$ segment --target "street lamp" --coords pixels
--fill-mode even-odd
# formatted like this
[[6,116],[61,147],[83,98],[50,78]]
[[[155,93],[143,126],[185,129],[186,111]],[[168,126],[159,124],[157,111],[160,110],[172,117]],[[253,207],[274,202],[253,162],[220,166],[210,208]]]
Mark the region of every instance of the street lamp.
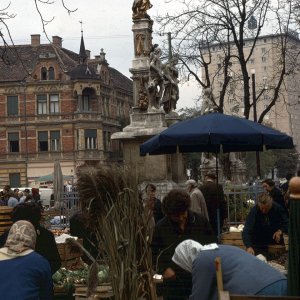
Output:
[[[252,86],[252,90],[253,108],[253,118],[254,122],[257,122],[257,108],[256,106],[257,104],[255,84],[255,69],[251,69]],[[260,156],[259,151],[256,151],[256,161],[257,177],[260,178],[261,178],[260,161]]]

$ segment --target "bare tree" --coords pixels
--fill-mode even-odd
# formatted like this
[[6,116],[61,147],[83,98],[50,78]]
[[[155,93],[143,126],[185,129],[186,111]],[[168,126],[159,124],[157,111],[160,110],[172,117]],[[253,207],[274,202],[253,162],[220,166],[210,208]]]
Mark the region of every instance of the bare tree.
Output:
[[[225,95],[231,90],[240,94],[235,96],[242,98],[245,118],[249,118],[251,110],[254,104],[261,100],[263,94],[268,93],[270,101],[258,117],[258,122],[262,122],[265,116],[275,104],[285,86],[285,76],[292,74],[296,68],[299,54],[299,48],[289,47],[295,37],[290,28],[296,29],[294,11],[296,1],[246,0],[226,0],[222,1],[212,0],[172,0],[169,2],[182,2],[182,8],[180,12],[173,15],[169,14],[156,18],[161,27],[160,32],[172,32],[173,38],[173,46],[180,55],[182,70],[188,80],[192,75],[202,89],[211,88],[214,93],[219,111],[223,111],[224,107]],[[268,84],[257,85],[256,99],[252,98],[250,92],[251,86],[249,70],[249,65],[259,40],[265,34],[270,34],[276,38],[271,50],[276,61],[276,70],[268,80]],[[216,87],[217,80],[221,81],[221,86]],[[218,65],[213,69],[212,64]],[[238,89],[233,85],[239,85]],[[268,32],[267,28],[273,30]]]
[[[14,42],[8,24],[8,20],[18,17],[14,12],[11,11],[11,3],[15,0],[11,0],[6,6],[0,7],[0,24],[2,25],[0,28],[0,36],[2,43],[0,50],[0,58],[5,64],[10,64],[8,51],[14,48]],[[40,19],[43,32],[49,41],[50,41],[47,34],[46,28],[47,24],[51,23],[54,19],[53,16],[48,19],[45,17],[41,11],[42,6],[52,5],[57,2],[61,4],[62,8],[66,10],[69,15],[74,12],[78,9],[71,9],[66,5],[65,0],[30,0],[34,3],[36,10],[37,15]],[[21,61],[21,59],[16,51],[14,52]]]

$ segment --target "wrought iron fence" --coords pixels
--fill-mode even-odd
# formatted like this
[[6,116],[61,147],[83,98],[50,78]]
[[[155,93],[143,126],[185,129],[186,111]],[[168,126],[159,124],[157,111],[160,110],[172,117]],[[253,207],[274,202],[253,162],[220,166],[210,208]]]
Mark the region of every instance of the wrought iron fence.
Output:
[[224,191],[225,197],[227,201],[228,221],[228,225],[235,225],[239,224],[244,223],[247,216],[251,208],[255,205],[258,194],[263,193],[263,188],[261,184],[256,184],[251,186],[243,185],[224,185]]

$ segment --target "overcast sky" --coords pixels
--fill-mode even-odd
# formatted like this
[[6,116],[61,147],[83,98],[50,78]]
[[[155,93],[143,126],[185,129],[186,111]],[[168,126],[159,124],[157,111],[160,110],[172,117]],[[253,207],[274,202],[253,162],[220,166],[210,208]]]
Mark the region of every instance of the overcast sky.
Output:
[[[133,0],[65,0],[66,6],[71,9],[76,9],[78,10],[70,15],[63,9],[60,0],[51,0],[55,3],[51,5],[40,4],[41,10],[45,19],[49,20],[53,17],[55,17],[53,21],[46,26],[46,30],[49,37],[57,35],[63,38],[63,47],[78,53],[80,44],[81,30],[80,19],[83,23],[83,31],[86,49],[90,50],[92,58],[99,53],[102,47],[106,53],[106,57],[110,66],[115,68],[127,76],[130,76],[129,68],[131,67],[133,56],[133,37],[131,29],[132,25],[132,6]],[[40,19],[33,0],[10,0],[11,4],[8,10],[12,13],[16,14],[15,18],[7,21],[12,36],[16,44],[30,43],[30,34],[41,34],[41,42],[46,43],[47,41],[42,28]],[[193,83],[180,85],[180,98],[177,104],[178,108],[187,107],[193,107],[198,93]],[[180,8],[177,4],[171,3],[167,0],[151,0],[153,6],[148,12],[152,19],[159,14],[160,14]],[[153,39],[154,43],[159,43],[160,36],[153,34]],[[1,5],[8,4],[8,0],[1,0]],[[159,27],[154,23],[154,31]]]

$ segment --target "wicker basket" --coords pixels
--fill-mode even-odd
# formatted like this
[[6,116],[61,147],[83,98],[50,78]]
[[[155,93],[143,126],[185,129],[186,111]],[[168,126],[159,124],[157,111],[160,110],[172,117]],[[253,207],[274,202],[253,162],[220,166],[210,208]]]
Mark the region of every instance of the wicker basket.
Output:
[[[60,256],[61,260],[68,260],[74,258],[80,257],[82,254],[82,250],[77,246],[67,242],[65,243],[58,243],[57,246]],[[78,239],[77,242],[78,242],[82,245],[83,244],[83,240],[82,239]]]
[[268,248],[268,252],[271,256],[276,257],[281,255],[286,252],[286,250],[285,245],[269,245]]

